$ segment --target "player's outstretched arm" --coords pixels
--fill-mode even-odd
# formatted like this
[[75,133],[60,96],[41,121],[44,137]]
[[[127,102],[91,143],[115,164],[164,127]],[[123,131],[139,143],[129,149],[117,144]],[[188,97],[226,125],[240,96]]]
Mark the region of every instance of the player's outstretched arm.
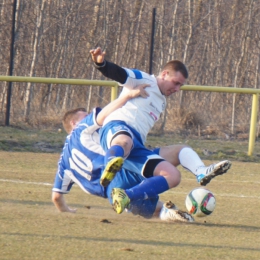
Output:
[[102,126],[105,119],[108,115],[117,109],[123,106],[127,101],[131,99],[139,96],[145,98],[147,98],[149,95],[145,89],[146,87],[150,87],[149,86],[148,84],[142,84],[133,89],[132,89],[127,92],[123,93],[115,100],[110,103],[101,110],[98,115],[96,120],[99,125]]
[[76,209],[72,209],[67,206],[69,205],[67,205],[63,194],[55,192],[52,192],[52,201],[56,207],[60,212],[67,212],[74,213],[78,210]]
[[128,75],[125,69],[111,62],[109,62],[106,60],[105,59],[105,51],[102,51],[100,47],[98,47],[95,49],[90,50],[91,57],[93,61],[96,68],[106,77],[116,81],[122,84],[123,84],[126,82]]

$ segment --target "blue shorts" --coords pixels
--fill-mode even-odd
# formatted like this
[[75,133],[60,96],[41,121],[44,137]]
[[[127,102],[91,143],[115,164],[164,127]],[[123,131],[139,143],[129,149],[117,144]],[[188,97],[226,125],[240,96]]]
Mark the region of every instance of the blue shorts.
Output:
[[[133,173],[128,171],[128,170],[123,169],[119,172],[118,172],[113,180],[108,186],[106,190],[106,193],[110,203],[111,205],[112,203],[111,193],[113,188],[119,188],[126,189],[131,188],[137,185],[143,181],[145,179],[139,174]],[[143,217],[148,219],[152,217],[155,211],[157,203],[159,199],[159,198],[158,194],[156,197],[148,199],[143,200],[139,200],[131,202],[129,207],[129,211],[135,215],[139,215]]]
[[100,136],[100,142],[102,147],[106,152],[110,147],[110,143],[114,136],[121,132],[126,132],[132,136],[133,142],[133,147],[130,153],[124,162],[124,168],[132,172],[138,173],[142,175],[146,165],[149,160],[158,159],[165,160],[157,154],[157,153],[146,148],[143,143],[139,133],[134,129],[129,126],[123,121],[118,120],[116,121],[112,121],[103,126],[99,132]]

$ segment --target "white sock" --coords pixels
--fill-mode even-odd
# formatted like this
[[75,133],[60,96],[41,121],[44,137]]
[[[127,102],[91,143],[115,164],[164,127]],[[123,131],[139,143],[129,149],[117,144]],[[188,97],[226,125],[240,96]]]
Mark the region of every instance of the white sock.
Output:
[[[168,208],[164,205],[163,206],[160,212],[159,217],[161,220],[166,221],[174,220],[176,218],[176,214],[172,210]],[[177,209],[176,205],[174,209]]]
[[196,152],[192,149],[188,147],[186,147],[182,149],[179,154],[179,158],[180,162],[183,167],[191,172],[195,175],[197,175],[197,169],[201,167],[205,167],[205,165],[200,158]]
[[166,215],[167,211],[167,209],[168,208],[164,207],[164,204],[160,212],[159,217],[161,220],[167,220],[167,215],[166,217],[167,213]]

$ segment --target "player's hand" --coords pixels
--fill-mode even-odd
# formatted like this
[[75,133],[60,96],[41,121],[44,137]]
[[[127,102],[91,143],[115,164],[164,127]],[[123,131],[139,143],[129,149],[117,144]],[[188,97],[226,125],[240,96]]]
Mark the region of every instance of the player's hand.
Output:
[[131,99],[132,98],[140,96],[144,98],[147,98],[149,95],[147,91],[146,92],[145,88],[151,86],[148,84],[142,84],[135,87],[135,88],[131,90],[129,94],[131,95]]
[[100,47],[98,47],[95,49],[90,50],[90,52],[92,59],[95,63],[102,63],[104,61],[105,53],[106,55],[105,51],[102,51]]

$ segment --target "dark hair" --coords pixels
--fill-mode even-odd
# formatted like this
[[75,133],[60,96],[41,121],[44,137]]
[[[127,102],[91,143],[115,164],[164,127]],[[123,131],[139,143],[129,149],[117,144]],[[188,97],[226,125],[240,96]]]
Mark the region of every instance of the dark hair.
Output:
[[168,62],[167,62],[162,69],[163,70],[178,71],[187,79],[188,77],[188,71],[185,65],[181,61],[177,60],[172,60]]

